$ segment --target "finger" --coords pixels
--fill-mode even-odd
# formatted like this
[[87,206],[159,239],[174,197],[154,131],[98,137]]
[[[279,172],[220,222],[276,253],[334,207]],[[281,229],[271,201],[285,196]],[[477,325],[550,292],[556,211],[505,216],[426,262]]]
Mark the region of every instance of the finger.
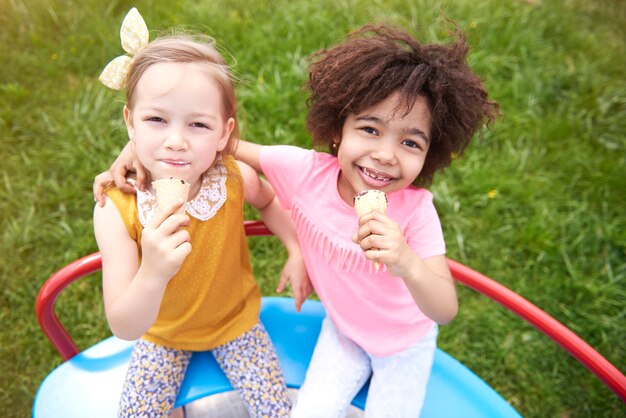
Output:
[[191,242],[187,241],[176,247],[175,251],[178,257],[179,256],[185,258],[190,254],[192,250],[192,247]]
[[372,248],[371,240],[369,236],[368,236],[359,241],[358,244],[363,251],[366,251]]
[[372,233],[371,227],[369,222],[363,225],[357,230],[356,235],[355,243],[361,245],[362,241],[371,235]]
[[188,231],[183,229],[179,229],[168,236],[169,241],[174,248],[178,248],[186,243],[190,243],[190,236]]
[[137,186],[141,191],[145,191],[147,179],[148,176],[146,171],[143,165],[141,165],[138,161],[134,161],[133,164],[133,168],[135,169]]
[[121,165],[114,165],[109,171],[111,175],[113,180],[118,188],[122,189],[127,183],[126,175],[129,173],[125,166]]
[[365,224],[371,220],[376,213],[379,213],[375,211],[370,211],[360,216],[358,220],[359,221],[359,225],[361,226]]
[[106,202],[106,196],[104,192],[104,188],[106,187],[106,183],[105,185],[94,183],[93,188],[93,193],[95,202],[101,207],[104,207]]
[[[182,214],[173,214],[166,218],[157,228],[160,234],[164,237],[174,236],[175,234],[182,233],[186,234],[185,239],[190,240],[189,233],[186,228],[189,224],[189,216]],[[176,245],[180,244],[180,242],[177,242]]]
[[278,285],[276,289],[276,290],[278,293],[283,292],[288,282],[288,276],[284,274],[281,274]]
[[173,249],[172,249],[170,254],[167,257],[170,263],[173,263],[173,266],[176,266],[176,270],[171,273],[176,274],[184,262],[187,257],[191,252],[192,248],[191,244],[189,242],[185,242]]
[[134,194],[136,193],[135,189],[133,185],[127,182],[125,183],[126,184],[118,185],[118,189],[119,189],[123,192],[129,194]]
[[303,299],[301,294],[299,291],[297,295],[294,295],[295,305],[296,312],[300,312],[301,311],[301,307],[303,303]]
[[[179,208],[184,204],[184,200],[179,198],[168,205],[164,207],[157,207],[155,211],[154,216],[147,222],[146,226],[150,228],[158,228],[167,219]],[[178,225],[182,224],[183,220],[179,220]],[[188,223],[188,217],[184,215],[187,220]]]
[[385,237],[380,235],[376,235],[372,234],[365,238],[359,243],[363,251],[374,250],[388,250],[391,244],[389,240]]
[[392,223],[396,223],[389,217],[387,215],[377,211],[372,211],[365,214],[359,218],[359,225],[362,226],[369,224],[370,225],[378,224],[376,225],[386,225]]
[[378,262],[383,263],[382,260],[383,254],[384,256],[384,251],[377,248],[371,248],[373,249],[366,250],[364,253],[367,259],[372,261],[374,262]]
[[111,182],[111,178],[108,172],[98,174],[94,179],[94,182],[92,188],[94,199],[100,207],[104,207],[106,200],[106,196],[104,190]]

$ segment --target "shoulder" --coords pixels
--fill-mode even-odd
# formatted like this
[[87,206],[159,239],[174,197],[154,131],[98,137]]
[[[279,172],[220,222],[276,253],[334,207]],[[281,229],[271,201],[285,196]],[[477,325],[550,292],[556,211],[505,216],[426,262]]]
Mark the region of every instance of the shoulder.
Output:
[[262,146],[260,153],[260,161],[262,166],[270,168],[273,166],[294,167],[302,167],[302,164],[308,164],[308,160],[315,154],[315,151],[291,145],[271,145],[269,146]]
[[126,236],[136,237],[129,228],[136,216],[137,212],[135,195],[128,194],[123,192],[116,187],[108,187],[105,191],[107,198],[104,206],[95,205],[93,216],[94,228],[95,233],[99,246],[102,246],[103,240],[112,239],[118,239]]
[[258,176],[256,172],[252,167],[245,163],[241,161],[237,160],[235,160],[235,166],[242,177],[243,177],[244,181],[248,178],[254,177]]
[[387,197],[390,201],[390,205],[402,207],[410,210],[425,206],[433,205],[433,194],[429,191],[427,189],[411,186],[391,194]]
[[422,224],[425,222],[431,222],[434,218],[438,219],[438,215],[433,200],[433,196],[431,192],[425,189],[412,186],[397,192],[391,193],[388,197],[389,202],[388,207],[388,212],[394,219],[402,219],[405,225],[418,224]]
[[[113,184],[112,184],[105,187],[104,192],[107,197],[118,205],[130,204],[136,202],[136,194],[132,194],[126,193],[121,190]],[[132,180],[128,182],[134,185],[134,183]]]
[[226,170],[228,174],[235,174],[240,175],[240,164],[244,164],[234,158],[234,155],[227,154],[220,157],[220,160],[215,162],[214,167],[221,164]]

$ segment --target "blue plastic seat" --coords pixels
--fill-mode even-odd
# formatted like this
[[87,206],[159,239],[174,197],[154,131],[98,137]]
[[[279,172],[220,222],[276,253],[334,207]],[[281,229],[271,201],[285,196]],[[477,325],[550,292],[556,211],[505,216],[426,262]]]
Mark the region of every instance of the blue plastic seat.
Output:
[[[71,418],[76,417],[109,418],[115,416],[125,374],[133,343],[111,337],[81,352],[51,372],[41,385],[35,398],[33,416],[38,418],[53,417]],[[518,413],[496,392],[467,368],[446,353],[437,349],[432,374],[429,383],[422,417],[521,417]],[[263,299],[261,318],[276,348],[289,388],[299,388],[303,381],[325,313],[321,303],[308,300],[299,314],[295,311],[293,298],[268,297]],[[233,390],[230,384],[209,352],[200,352],[193,356],[177,401],[178,405],[186,404],[202,397]],[[368,389],[367,384],[354,399],[353,406],[364,409]]]
[[[36,300],[36,314],[42,330],[66,362],[51,372],[40,386],[34,402],[33,417],[114,417],[133,343],[111,337],[83,351],[79,349],[56,315],[54,308],[57,297],[69,284],[102,269],[100,253],[93,253],[65,266],[53,274],[42,286]],[[626,376],[592,347],[565,326],[526,299],[492,279],[457,262],[449,259],[449,266],[455,280],[497,302],[548,336],[597,376],[626,403]],[[521,416],[499,394],[457,360],[439,349],[435,353],[433,368],[421,417],[517,417]],[[320,302],[306,301],[301,313],[295,312],[293,299],[269,297],[263,299],[261,318],[275,345],[289,388],[299,388],[303,381],[325,313]],[[192,359],[176,403],[182,405],[207,396],[233,390],[210,353],[196,353]],[[244,226],[248,236],[267,236],[272,234],[261,221],[245,221]],[[362,409],[365,404],[368,388],[367,383],[353,400],[353,405]]]

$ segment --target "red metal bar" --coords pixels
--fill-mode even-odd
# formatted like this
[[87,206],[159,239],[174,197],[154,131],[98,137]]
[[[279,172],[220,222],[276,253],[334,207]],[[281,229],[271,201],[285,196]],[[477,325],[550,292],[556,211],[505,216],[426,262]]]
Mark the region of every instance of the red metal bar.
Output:
[[[619,370],[588,344],[557,320],[521,296],[493,280],[453,260],[449,260],[450,269],[454,278],[461,283],[499,303],[552,339],[598,377],[626,403],[626,378]],[[100,270],[102,266],[100,253],[95,253],[73,262],[52,275],[43,285],[36,299],[36,314],[42,329],[64,360],[68,360],[80,351],[54,312],[55,301],[63,289],[76,280]],[[272,234],[262,221],[246,221],[244,224],[247,236],[267,236]]]
[[626,403],[626,377],[614,366],[593,348],[560,322],[518,294],[493,280],[472,269],[453,260],[449,260],[449,264],[453,277],[461,283],[499,303],[534,326],[540,331],[552,339],[598,377]]
[[245,230],[247,236],[269,236],[273,235],[273,234],[262,221],[258,220],[258,221],[249,220],[244,222],[244,226]]
[[71,283],[85,276],[100,270],[102,266],[100,253],[94,253],[75,261],[64,267],[52,275],[43,285],[36,299],[36,316],[43,331],[64,360],[68,360],[80,352],[74,341],[59,320],[54,310],[54,304],[59,294]]

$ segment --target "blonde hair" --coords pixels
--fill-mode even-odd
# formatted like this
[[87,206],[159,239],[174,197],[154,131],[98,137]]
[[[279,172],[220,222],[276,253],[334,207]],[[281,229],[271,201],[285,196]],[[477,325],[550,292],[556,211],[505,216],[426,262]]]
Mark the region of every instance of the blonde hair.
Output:
[[222,93],[223,108],[225,119],[233,118],[235,123],[227,145],[221,153],[231,155],[236,147],[236,141],[239,137],[239,132],[236,114],[236,101],[234,85],[234,78],[222,55],[216,50],[214,38],[202,35],[176,35],[159,38],[149,43],[147,47],[135,55],[126,79],[126,97],[127,107],[132,111],[137,83],[145,71],[152,65],[160,63],[189,63],[208,64],[209,74],[219,85]]

